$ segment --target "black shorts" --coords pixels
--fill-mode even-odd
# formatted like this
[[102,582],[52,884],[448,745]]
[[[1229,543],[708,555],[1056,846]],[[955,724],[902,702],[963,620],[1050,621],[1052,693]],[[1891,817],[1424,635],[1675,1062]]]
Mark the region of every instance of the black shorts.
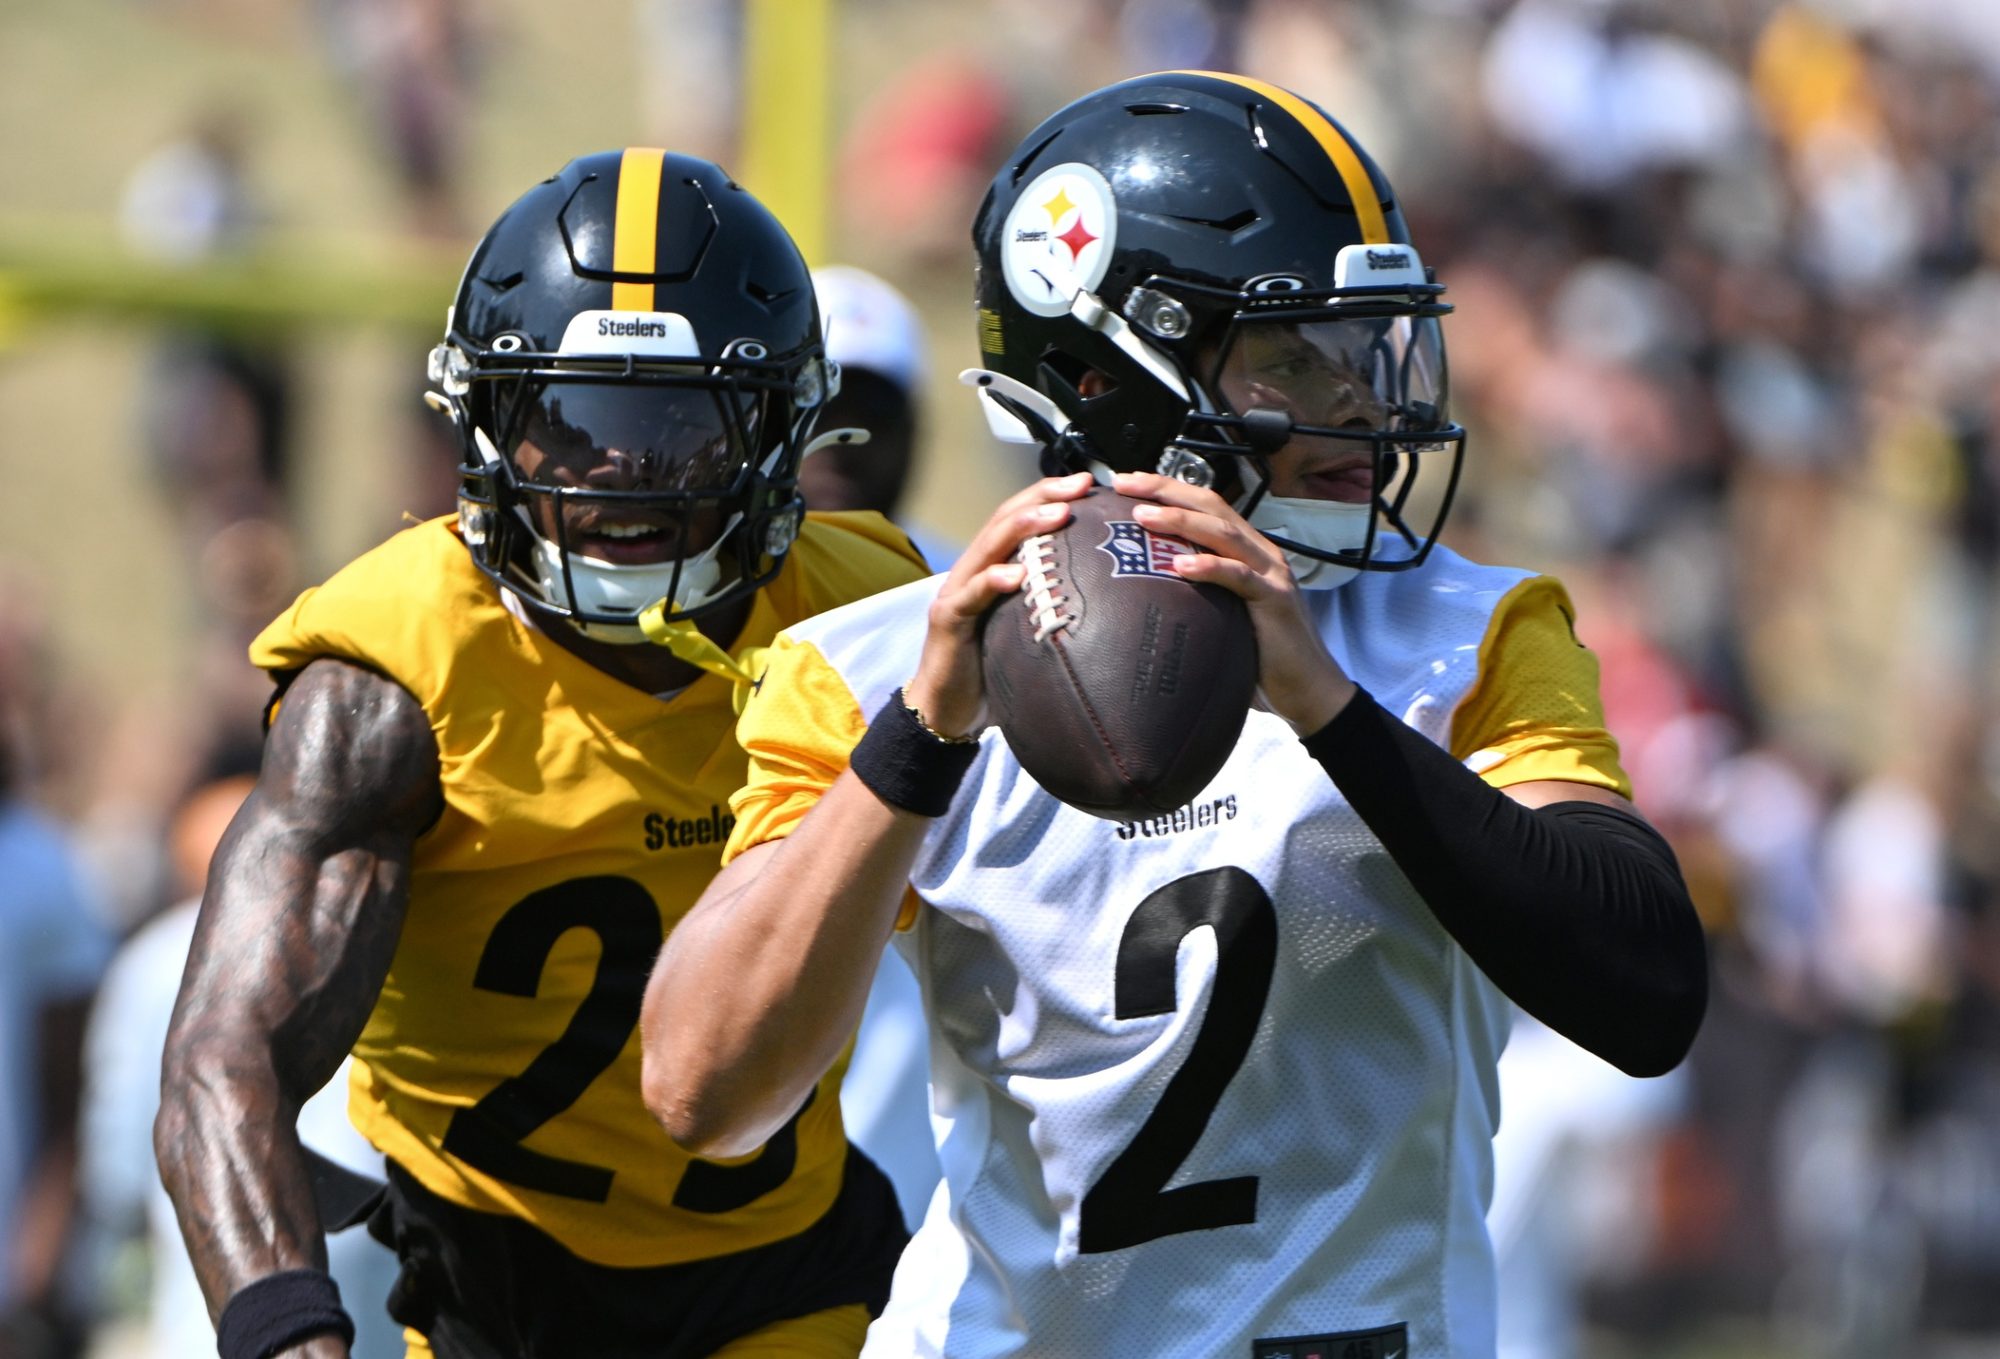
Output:
[[396,1251],[403,1265],[387,1307],[393,1319],[426,1335],[438,1359],[702,1359],[724,1344],[778,1321],[857,1303],[877,1315],[887,1300],[893,1268],[908,1238],[892,1187],[878,1167],[850,1145],[841,1191],[826,1215],[798,1236],[733,1254],[675,1265],[623,1269],[584,1262],[526,1220],[474,1210],[439,1198],[392,1161],[387,1193],[368,1220],[369,1233]]

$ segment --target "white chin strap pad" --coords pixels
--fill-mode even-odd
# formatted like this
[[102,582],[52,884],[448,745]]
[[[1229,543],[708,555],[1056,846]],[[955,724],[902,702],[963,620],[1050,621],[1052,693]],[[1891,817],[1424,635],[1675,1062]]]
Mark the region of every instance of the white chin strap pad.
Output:
[[[1366,545],[1373,513],[1373,504],[1265,495],[1249,516],[1251,524],[1263,533],[1324,552],[1360,552]],[[1285,556],[1301,589],[1328,589],[1342,585],[1358,574],[1357,568],[1287,550]]]
[[[633,621],[630,625],[577,624],[588,635],[610,641],[638,643],[648,640],[635,622],[643,610],[665,597],[673,583],[674,561],[637,565],[614,564],[574,553],[570,555],[570,574],[578,597],[571,599],[565,587],[560,548],[537,533],[532,544],[537,578],[547,598],[559,606],[597,614],[628,614]],[[729,535],[725,532],[713,545],[681,564],[679,588],[671,606],[677,610],[695,607],[714,597],[724,584],[718,556]]]

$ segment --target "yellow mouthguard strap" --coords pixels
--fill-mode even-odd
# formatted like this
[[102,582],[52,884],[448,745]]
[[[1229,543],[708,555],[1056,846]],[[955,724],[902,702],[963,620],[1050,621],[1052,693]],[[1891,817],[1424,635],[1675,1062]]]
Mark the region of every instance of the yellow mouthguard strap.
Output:
[[746,647],[734,657],[700,631],[692,621],[685,619],[670,623],[664,621],[665,603],[662,599],[639,614],[638,626],[650,641],[665,647],[678,659],[731,682],[734,687],[732,698],[734,708],[740,713],[762,667],[765,647]]

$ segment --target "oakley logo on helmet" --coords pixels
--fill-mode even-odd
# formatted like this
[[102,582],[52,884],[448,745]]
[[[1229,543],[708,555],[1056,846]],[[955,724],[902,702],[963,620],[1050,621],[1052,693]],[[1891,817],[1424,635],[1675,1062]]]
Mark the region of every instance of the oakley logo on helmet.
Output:
[[634,354],[664,358],[698,358],[701,352],[693,327],[686,317],[676,313],[603,310],[582,310],[568,321],[559,349],[566,354]]
[[1040,316],[1056,316],[1068,311],[1077,291],[1094,291],[1105,278],[1116,243],[1116,207],[1111,188],[1103,176],[1090,165],[1074,162],[1054,166],[1036,177],[1016,199],[1003,228],[1002,268],[1007,288],[1019,305]]

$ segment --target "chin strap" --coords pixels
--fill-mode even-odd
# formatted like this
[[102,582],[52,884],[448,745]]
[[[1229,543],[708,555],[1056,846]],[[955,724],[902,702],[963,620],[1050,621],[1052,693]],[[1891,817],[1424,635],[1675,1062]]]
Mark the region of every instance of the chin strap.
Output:
[[648,640],[666,648],[678,659],[730,682],[733,686],[732,707],[740,713],[764,670],[763,654],[769,648],[758,646],[746,647],[733,656],[699,630],[691,620],[665,621],[665,603],[662,599],[638,614],[637,624]]

